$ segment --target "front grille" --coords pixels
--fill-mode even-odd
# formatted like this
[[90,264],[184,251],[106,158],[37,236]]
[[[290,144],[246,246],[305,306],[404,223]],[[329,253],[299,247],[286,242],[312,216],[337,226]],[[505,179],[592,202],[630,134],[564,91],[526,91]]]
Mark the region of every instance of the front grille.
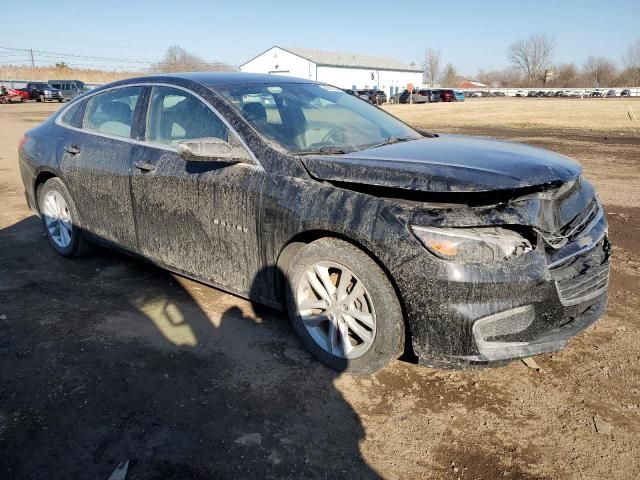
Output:
[[608,290],[609,270],[610,244],[605,236],[595,247],[588,251],[570,258],[550,271],[555,283],[561,303],[566,306],[575,305],[589,300],[598,296]]

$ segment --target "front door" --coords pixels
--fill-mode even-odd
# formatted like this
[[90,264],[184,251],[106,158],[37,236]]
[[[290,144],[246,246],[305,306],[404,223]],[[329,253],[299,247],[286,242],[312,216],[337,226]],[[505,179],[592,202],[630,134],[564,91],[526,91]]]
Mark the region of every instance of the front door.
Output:
[[132,180],[132,190],[139,249],[146,256],[160,263],[241,294],[249,294],[255,276],[265,263],[258,250],[258,230],[261,193],[265,172],[259,165],[243,163],[230,165],[220,162],[185,161],[175,153],[177,145],[182,140],[213,137],[229,140],[229,135],[233,135],[217,115],[203,101],[184,90],[165,86],[154,86],[150,94],[146,125],[145,144],[135,147]]
[[135,229],[129,183],[129,178],[134,144],[131,140],[131,133],[138,104],[144,87],[124,87],[97,94],[89,99],[86,107],[81,132],[75,131],[65,138],[65,143],[61,147],[61,171],[79,209],[79,213],[83,228],[93,235],[126,248],[135,249],[136,245]]

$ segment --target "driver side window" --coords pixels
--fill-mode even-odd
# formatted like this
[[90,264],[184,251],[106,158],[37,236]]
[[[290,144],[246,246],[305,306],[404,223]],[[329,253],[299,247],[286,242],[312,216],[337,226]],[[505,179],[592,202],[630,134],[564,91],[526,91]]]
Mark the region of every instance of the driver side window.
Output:
[[153,86],[148,110],[146,132],[146,141],[175,147],[180,141],[216,137],[228,142],[229,132],[226,126],[222,121],[210,108],[197,98],[182,90],[163,86]]

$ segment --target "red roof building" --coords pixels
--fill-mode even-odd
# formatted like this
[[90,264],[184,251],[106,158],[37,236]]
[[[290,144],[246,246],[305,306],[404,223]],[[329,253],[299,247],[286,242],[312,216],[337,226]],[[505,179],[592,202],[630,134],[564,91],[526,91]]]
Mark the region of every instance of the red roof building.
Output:
[[468,80],[466,80],[464,81],[458,85],[458,88],[467,89],[481,88],[485,88],[488,86],[482,83]]

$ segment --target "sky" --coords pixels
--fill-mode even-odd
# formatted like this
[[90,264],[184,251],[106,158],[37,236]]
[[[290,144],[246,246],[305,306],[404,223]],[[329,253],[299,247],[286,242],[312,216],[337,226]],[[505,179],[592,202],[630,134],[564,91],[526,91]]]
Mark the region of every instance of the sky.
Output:
[[605,56],[621,66],[622,56],[631,43],[640,38],[640,0],[579,1],[571,0],[524,2],[511,1],[403,2],[384,1],[348,2],[334,0],[262,2],[247,0],[236,2],[203,1],[183,2],[155,0],[152,7],[133,1],[110,0],[106,2],[77,1],[73,2],[31,0],[26,7],[24,2],[5,2],[0,20],[0,65],[11,62],[26,63],[28,59],[26,52],[11,49],[33,49],[36,64],[47,64],[63,61],[73,66],[119,67],[134,70],[159,60],[168,46],[178,45],[208,61],[220,61],[237,66],[274,45],[385,56],[421,65],[426,47],[440,49],[443,64],[452,63],[460,74],[472,76],[480,69],[487,71],[508,67],[506,51],[511,42],[535,32],[543,32],[551,36],[555,43],[554,63],[574,62],[580,67],[589,55]]

